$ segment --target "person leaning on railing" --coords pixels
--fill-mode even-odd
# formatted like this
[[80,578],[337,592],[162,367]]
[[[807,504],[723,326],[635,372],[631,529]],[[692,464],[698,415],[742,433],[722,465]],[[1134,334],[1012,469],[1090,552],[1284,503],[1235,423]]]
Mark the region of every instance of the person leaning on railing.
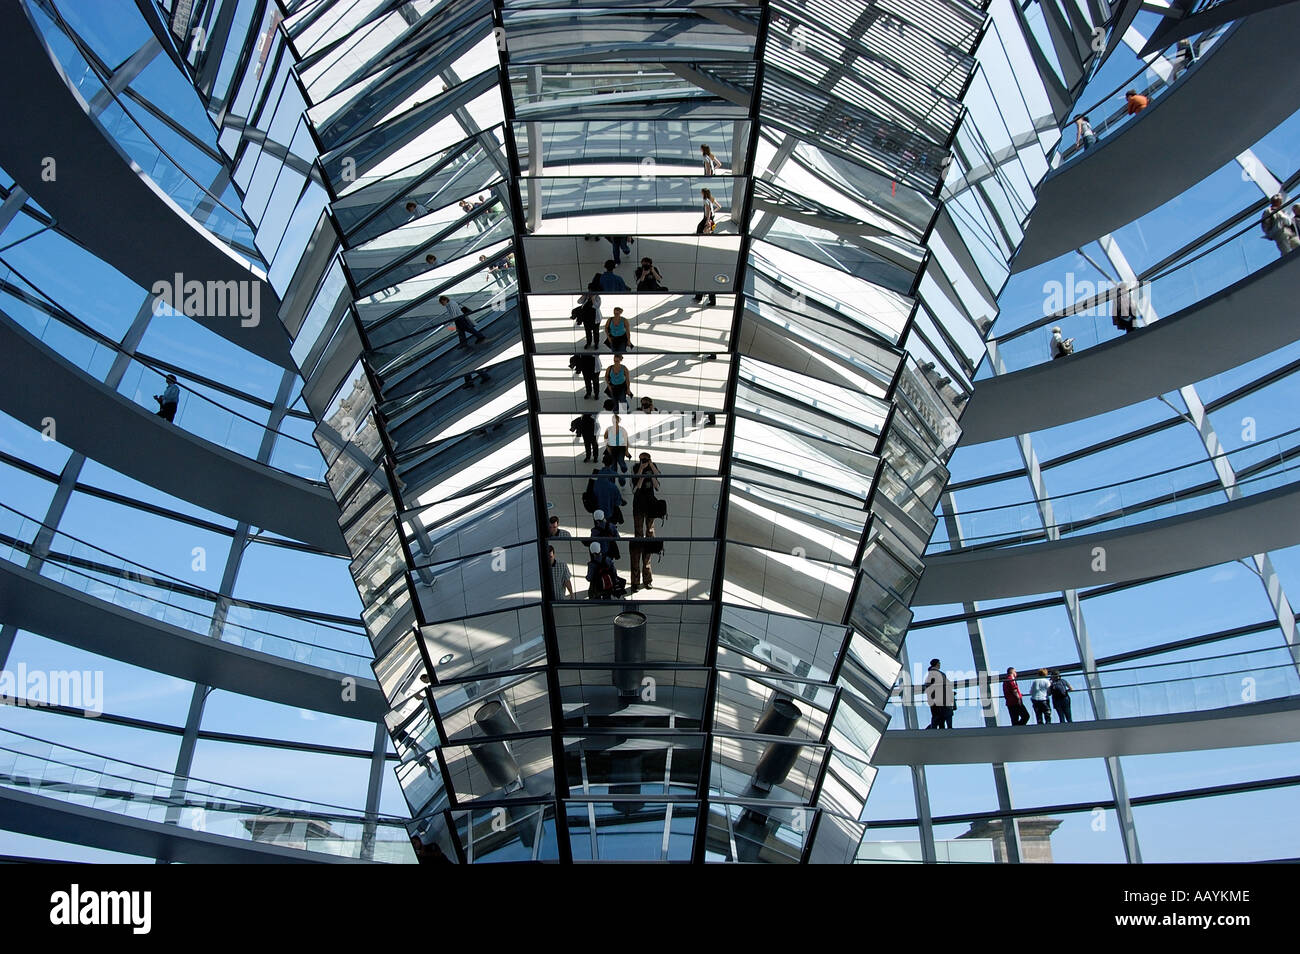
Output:
[[1286,196],[1281,193],[1271,196],[1270,205],[1262,212],[1261,225],[1265,237],[1274,241],[1281,256],[1300,248],[1300,238],[1297,234],[1297,222],[1285,208]]

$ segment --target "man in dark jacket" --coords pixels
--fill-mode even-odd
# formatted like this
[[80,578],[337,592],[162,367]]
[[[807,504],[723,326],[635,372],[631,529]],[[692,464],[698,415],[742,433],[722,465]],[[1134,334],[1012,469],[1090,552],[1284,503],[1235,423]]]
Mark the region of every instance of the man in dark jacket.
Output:
[[1029,713],[1023,702],[1023,697],[1016,680],[1016,671],[1013,667],[1008,669],[1003,682],[1004,699],[1014,727],[1027,724],[1029,720]]
[[952,720],[955,707],[955,693],[953,683],[940,669],[940,659],[931,659],[924,685],[927,702],[930,708],[932,717],[927,729],[952,728]]

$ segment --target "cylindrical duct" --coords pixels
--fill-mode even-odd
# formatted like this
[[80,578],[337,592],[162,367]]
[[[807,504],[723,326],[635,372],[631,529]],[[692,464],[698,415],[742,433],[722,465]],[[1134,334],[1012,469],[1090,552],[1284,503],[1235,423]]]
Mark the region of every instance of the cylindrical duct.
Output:
[[[646,662],[646,635],[647,621],[645,615],[639,612],[632,611],[621,613],[614,619],[615,663],[631,667]],[[620,668],[614,670],[614,682],[620,698],[635,697],[640,693],[643,670],[639,668]]]
[[[471,751],[494,787],[504,787],[517,780],[520,772],[507,744],[501,740],[471,746]],[[518,728],[507,709],[501,702],[494,700],[483,704],[475,713],[475,720],[487,735],[508,735],[517,732]]]
[[[768,792],[771,787],[784,781],[797,760],[802,748],[801,743],[773,742],[766,747],[759,760],[754,775],[754,786]],[[790,699],[778,698],[766,709],[760,718],[755,730],[758,734],[788,736],[794,729],[803,713]]]

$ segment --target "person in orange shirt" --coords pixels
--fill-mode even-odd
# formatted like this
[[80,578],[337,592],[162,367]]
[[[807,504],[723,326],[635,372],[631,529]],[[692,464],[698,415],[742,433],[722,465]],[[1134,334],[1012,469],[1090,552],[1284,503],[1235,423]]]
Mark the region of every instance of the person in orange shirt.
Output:
[[1149,98],[1132,90],[1126,91],[1127,111],[1128,115],[1134,115],[1140,112],[1148,106]]

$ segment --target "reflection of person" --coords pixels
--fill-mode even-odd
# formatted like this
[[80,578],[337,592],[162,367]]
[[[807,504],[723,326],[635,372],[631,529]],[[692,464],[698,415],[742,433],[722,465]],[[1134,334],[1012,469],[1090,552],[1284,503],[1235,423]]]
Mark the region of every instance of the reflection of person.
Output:
[[632,451],[629,442],[628,432],[621,426],[619,414],[615,413],[613,419],[613,424],[604,431],[604,439],[612,456],[612,460],[624,474],[628,471],[627,460]]
[[621,254],[630,254],[631,250],[629,246],[630,236],[607,236],[612,246],[613,261],[617,265],[621,264]]
[[630,326],[624,316],[623,309],[616,306],[611,317],[607,322],[605,330],[611,350],[615,352],[622,352],[631,346],[630,339]]
[[156,415],[170,422],[174,422],[174,418],[178,407],[179,395],[179,389],[175,375],[168,373],[165,379],[167,383],[162,395],[155,395],[154,399],[160,405]]
[[714,199],[710,190],[706,188],[701,190],[703,206],[703,216],[696,228],[696,234],[700,235],[714,232],[716,226],[715,213],[721,209],[721,204]]
[[642,541],[646,538],[655,538],[654,525],[656,502],[655,492],[659,489],[658,470],[649,453],[642,452],[637,463],[633,468],[633,507],[635,540],[630,544],[631,570],[631,590],[635,593],[643,584],[646,589],[652,589],[653,576],[650,563],[653,548]]
[[558,516],[551,516],[548,522],[548,537],[555,538],[570,538],[571,534],[560,527],[560,522]]
[[599,277],[600,291],[609,292],[626,292],[630,291],[624,279],[613,271],[618,265],[612,259],[605,262],[603,272]]
[[704,170],[704,175],[710,177],[716,174],[721,168],[721,162],[712,152],[710,146],[702,144],[700,148],[702,154]]
[[662,275],[649,257],[643,257],[635,273],[638,292],[651,292],[667,290],[663,283]]
[[566,563],[557,559],[553,545],[548,547],[548,557],[552,579],[554,599],[565,599],[567,593],[567,598],[576,599],[576,595],[569,570]]
[[630,375],[627,367],[622,363],[623,357],[621,353],[615,353],[614,362],[605,372],[606,382],[606,392],[613,403],[616,422],[618,410],[626,403],[629,396],[630,380]]
[[470,311],[448,296],[444,295],[437,300],[444,306],[446,317],[451,321],[457,332],[462,346],[468,345],[468,336],[472,335],[477,343],[486,340],[485,336],[478,330],[474,323],[469,317]]

